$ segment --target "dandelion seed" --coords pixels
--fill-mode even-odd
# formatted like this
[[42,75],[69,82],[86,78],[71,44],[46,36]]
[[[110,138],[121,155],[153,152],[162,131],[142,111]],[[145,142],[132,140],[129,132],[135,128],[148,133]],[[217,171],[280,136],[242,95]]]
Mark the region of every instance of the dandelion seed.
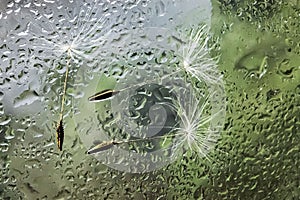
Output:
[[200,157],[204,157],[210,160],[208,153],[216,144],[217,140],[219,136],[219,131],[215,131],[210,128],[210,122],[220,113],[215,113],[211,115],[206,112],[208,108],[209,104],[209,99],[211,98],[212,94],[207,95],[207,96],[200,99],[195,98],[191,92],[186,99],[181,96],[178,100],[174,100],[172,105],[170,104],[166,104],[168,105],[177,112],[179,120],[179,127],[173,128],[173,131],[175,131],[176,140],[173,148],[178,150],[181,148],[187,150],[186,147],[193,152],[196,152]]
[[[149,53],[142,53],[143,49],[134,50],[140,57],[145,56],[149,61],[141,69],[138,65],[134,67],[126,69],[126,77],[120,80],[116,88],[111,88],[107,96],[103,95],[105,91],[100,91],[100,99],[111,99],[111,105],[113,125],[117,127],[116,135],[121,139],[120,143],[114,144],[110,141],[97,144],[90,144],[96,138],[102,139],[107,137],[106,130],[96,130],[92,133],[94,137],[89,137],[88,152],[107,165],[120,170],[130,171],[134,168],[141,165],[147,167],[140,170],[151,170],[172,162],[182,155],[183,152],[190,152],[198,157],[204,158],[211,161],[210,152],[216,145],[219,137],[223,121],[223,107],[218,104],[224,105],[222,89],[216,91],[216,87],[222,88],[220,83],[221,78],[218,72],[216,62],[209,57],[209,49],[207,46],[208,39],[200,34],[205,32],[204,27],[203,30],[193,29],[187,38],[178,37],[174,37],[169,40],[172,35],[166,37],[166,43],[172,42],[171,48],[161,49],[159,45],[157,53],[155,46],[152,54],[155,56],[148,57]],[[167,123],[152,123],[152,117],[149,122],[143,124],[138,121],[142,115],[135,114],[133,118],[129,111],[134,111],[141,108],[138,104],[130,110],[129,106],[134,104],[132,96],[136,95],[137,87],[141,84],[156,84],[164,86],[174,94],[167,99],[170,101],[153,101],[157,107],[161,107],[168,111],[168,115],[165,118]],[[161,136],[155,143],[151,141],[124,145],[125,141],[131,138],[146,138],[150,135],[153,136]],[[211,69],[206,69],[196,66],[200,72],[193,72],[195,64],[204,64],[208,59],[211,63]],[[157,64],[157,58],[165,58],[160,66],[152,65],[152,58]],[[201,81],[202,88],[190,88],[195,83]],[[143,111],[146,115],[150,113],[150,107],[145,106]],[[158,135],[152,135],[151,129],[156,130],[162,130]],[[155,148],[150,150],[145,146],[155,144]],[[113,91],[119,91],[117,95],[112,94]],[[149,98],[145,98],[142,102],[147,102]],[[129,49],[134,47],[128,45]],[[213,72],[206,74],[209,70]],[[166,108],[165,104],[171,106]],[[123,136],[126,131],[126,137]],[[124,138],[124,143],[121,138]]]
[[[67,86],[68,78],[69,69],[70,59],[70,55],[66,65],[65,79],[64,80],[63,91],[61,103],[61,108],[60,115],[59,119],[57,123],[57,128],[56,132],[57,136],[57,144],[60,151],[62,151],[63,147],[64,135],[63,116],[64,111],[65,99]],[[70,51],[69,49],[68,52]]]
[[114,140],[108,141],[104,141],[96,145],[87,151],[88,154],[93,154],[107,150],[113,147],[114,146],[124,144],[137,142],[142,141],[142,142],[147,141],[152,141],[158,139],[165,139],[170,137],[174,137],[174,135],[162,135],[164,136],[159,136],[151,137],[141,138],[129,140],[119,140],[121,141]]
[[[219,136],[219,132],[218,127],[211,127],[211,121],[218,117],[222,110],[216,111],[214,114],[210,109],[211,103],[214,93],[212,92],[206,96],[199,99],[195,98],[193,90],[189,91],[189,98],[184,97],[184,95],[179,96],[178,99],[173,99],[174,105],[170,105],[177,114],[178,114],[180,126],[172,129],[177,139],[174,145],[175,150],[181,148],[186,149],[186,147],[200,156],[209,159],[208,153],[215,145]],[[176,41],[180,43],[180,47],[181,51],[178,52],[183,70],[177,70],[160,78],[160,79],[164,79],[173,75],[181,73],[184,69],[191,77],[195,78],[200,82],[204,82],[209,89],[214,88],[213,85],[222,83],[222,78],[218,72],[217,66],[215,60],[209,56],[208,40],[209,39],[206,26],[203,26],[198,29],[192,29],[188,39],[184,41],[179,38],[175,38]],[[124,90],[133,86],[123,89]],[[209,93],[211,91],[205,91]]]
[[31,40],[33,48],[37,55],[34,55],[39,59],[45,61],[45,65],[49,64],[47,60],[51,61],[50,67],[57,62],[63,59],[67,59],[65,76],[63,86],[60,114],[57,123],[57,131],[56,129],[58,149],[63,150],[64,130],[63,123],[64,109],[68,79],[71,63],[78,63],[83,61],[81,60],[90,61],[96,57],[97,50],[101,45],[106,27],[104,25],[107,21],[101,10],[102,6],[100,1],[96,0],[91,3],[92,4],[86,3],[78,7],[82,8],[80,9],[79,14],[75,5],[74,10],[71,4],[69,9],[63,13],[59,8],[60,7],[51,6],[55,11],[51,14],[40,12],[34,13],[34,20],[31,20],[26,31],[27,34],[32,38]]
[[[153,137],[136,139],[132,140],[116,141],[115,140],[109,141],[105,141],[99,144],[88,150],[88,154],[92,154],[104,151],[109,149],[114,146],[126,143],[141,141],[148,141],[156,139],[165,139],[170,138],[173,143],[171,146],[164,147],[165,140],[162,144],[162,147],[166,149],[172,149],[173,153],[173,156],[177,155],[180,149],[189,150],[196,153],[201,157],[204,157],[210,161],[212,160],[209,157],[208,152],[212,150],[216,143],[219,136],[219,130],[211,130],[210,125],[211,121],[220,113],[214,113],[212,116],[205,112],[208,107],[209,103],[209,98],[211,98],[212,94],[206,96],[200,99],[196,99],[191,92],[188,98],[184,98],[180,97],[181,100],[173,100],[173,104],[163,102],[162,104],[168,105],[177,112],[179,120],[179,127],[168,127],[172,129],[171,133],[165,135]],[[162,128],[168,128],[165,126],[156,126]]]
[[221,78],[218,72],[216,63],[215,59],[210,57],[209,53],[211,49],[208,46],[208,42],[210,38],[208,33],[208,29],[205,25],[197,29],[192,29],[186,42],[180,42],[180,48],[178,53],[180,58],[182,58],[181,65],[184,70],[190,75],[195,78],[200,82],[210,83],[215,84],[219,84]]
[[[147,140],[172,138],[173,145],[165,148],[170,148],[174,152],[173,156],[177,155],[178,152],[182,149],[191,151],[197,153],[200,157],[204,157],[209,160],[208,152],[212,150],[216,144],[219,137],[219,133],[218,127],[211,128],[211,122],[215,117],[219,115],[221,111],[211,114],[206,110],[209,110],[210,101],[213,95],[213,93],[203,96],[198,100],[192,90],[190,90],[186,96],[186,93],[180,95],[170,103],[163,102],[161,103],[169,106],[177,113],[178,119],[178,123],[179,127],[155,126],[157,128],[171,128],[170,134],[160,136],[151,138],[143,138],[135,140],[123,141],[116,141],[104,142],[97,145],[88,151],[89,154],[97,153],[101,151],[106,150],[116,145],[137,141],[142,141]],[[162,148],[164,145],[162,143]]]

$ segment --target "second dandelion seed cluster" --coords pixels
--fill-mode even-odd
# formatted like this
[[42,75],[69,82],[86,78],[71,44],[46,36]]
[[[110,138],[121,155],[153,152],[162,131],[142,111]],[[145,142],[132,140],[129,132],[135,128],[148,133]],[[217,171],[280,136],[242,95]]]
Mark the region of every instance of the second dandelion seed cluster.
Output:
[[[96,95],[90,98],[92,104],[96,100],[110,100],[109,111],[113,117],[110,127],[115,127],[109,131],[90,131],[89,135],[82,136],[82,141],[90,141],[86,145],[90,153],[103,163],[118,170],[130,172],[142,172],[151,171],[162,167],[188,152],[209,159],[208,152],[212,150],[215,146],[223,126],[225,111],[225,102],[222,78],[217,68],[216,60],[210,57],[210,50],[208,46],[209,36],[207,26],[201,26],[179,34],[163,28],[146,28],[136,31],[130,31],[123,33],[128,39],[124,42],[112,44],[111,49],[116,58],[114,62],[109,64],[113,67],[108,72],[107,76],[113,77],[117,80],[115,88],[106,88],[102,91],[95,91]],[[114,73],[116,66],[123,69],[121,73]],[[127,49],[128,51],[120,53],[120,49]]]

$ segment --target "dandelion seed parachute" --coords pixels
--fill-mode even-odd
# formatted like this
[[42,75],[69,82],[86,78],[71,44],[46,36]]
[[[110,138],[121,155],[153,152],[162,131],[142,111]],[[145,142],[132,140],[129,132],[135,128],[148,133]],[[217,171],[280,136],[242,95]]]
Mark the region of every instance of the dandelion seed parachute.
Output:
[[[57,60],[57,58],[65,58],[68,51],[73,62],[79,63],[82,60],[90,61],[97,57],[97,51],[102,44],[104,34],[109,32],[109,27],[108,20],[101,9],[101,2],[96,0],[90,5],[88,4],[78,5],[74,2],[68,5],[68,10],[61,14],[61,15],[65,17],[63,20],[58,17],[55,17],[41,13],[37,13],[35,18],[29,23],[28,32],[33,38],[32,43],[33,47],[36,51],[42,53],[37,56],[46,59],[50,59]],[[52,6],[55,14],[55,16],[60,16],[59,14],[62,10]],[[78,6],[83,9],[78,10]],[[65,16],[65,12],[69,13]]]
[[180,95],[185,95],[183,96],[179,96],[178,100],[174,100],[172,105],[168,105],[173,109],[177,111],[180,125],[172,130],[175,130],[176,138],[174,144],[174,149],[178,150],[182,149],[185,151],[191,150],[189,151],[196,153],[199,157],[203,157],[209,160],[208,152],[213,149],[218,139],[219,135],[219,130],[215,131],[210,128],[211,124],[215,117],[216,117],[221,113],[212,113],[208,112],[209,108],[210,101],[213,94],[211,92],[205,96],[198,98],[193,93],[185,94],[179,94]]
[[[116,80],[110,85],[97,84],[100,77],[94,74],[87,78],[85,68],[78,69],[77,76],[83,77],[84,81],[78,82],[77,92],[85,91],[81,100],[75,102],[78,115],[74,115],[81,141],[88,149],[93,148],[95,141],[127,140],[133,138],[142,138],[167,134],[179,134],[165,141],[157,140],[146,144],[134,146],[130,145],[117,145],[93,155],[102,163],[118,170],[129,172],[144,172],[158,169],[174,161],[178,156],[182,155],[182,145],[177,145],[177,138],[183,136],[179,130],[182,126],[179,111],[161,103],[165,102],[173,104],[183,98],[193,90],[192,85],[195,85],[194,78],[203,83],[214,80],[214,76],[210,73],[197,74],[191,64],[199,63],[206,64],[211,63],[209,59],[203,60],[197,60],[197,51],[201,54],[208,50],[206,45],[199,46],[202,40],[201,33],[197,29],[191,34],[184,31],[192,25],[201,22],[210,25],[211,1],[205,0],[190,0],[188,5],[186,2],[166,3],[159,1],[148,1],[146,5],[139,4],[129,12],[124,15],[129,21],[124,21],[121,26],[119,22],[113,31],[104,38],[103,44],[99,41],[102,51],[97,58],[99,62],[99,68],[105,67],[105,76]],[[111,98],[100,95],[100,98],[108,100],[100,103],[92,103],[87,100],[90,95],[106,88],[121,92]],[[136,18],[132,15],[133,11],[141,11],[145,11],[145,16]],[[211,99],[207,109],[219,109]],[[88,82],[90,85],[79,86],[83,82]],[[194,47],[191,39],[198,42]],[[157,11],[148,13],[149,8]],[[179,104],[185,110],[186,104]],[[144,28],[138,28],[142,24]],[[205,89],[214,88],[210,86]],[[210,66],[211,71],[215,70]],[[168,19],[173,19],[172,23]],[[204,48],[204,52],[199,51]],[[193,76],[193,81],[189,80]],[[219,104],[219,100],[214,100]],[[212,121],[217,120],[217,116]],[[76,45],[73,49],[77,50]],[[126,90],[123,88],[131,88]]]
[[208,154],[215,146],[220,134],[220,128],[224,124],[225,106],[225,97],[222,77],[218,70],[215,58],[210,57],[210,52],[212,47],[208,47],[208,42],[210,38],[207,25],[203,25],[198,28],[191,30],[183,40],[180,44],[179,49],[176,53],[180,58],[180,68],[186,72],[190,77],[195,78],[198,82],[203,83],[207,90],[206,94],[201,96],[194,94],[188,94],[189,98],[185,97],[181,97],[178,99],[185,99],[184,101],[180,100],[175,102],[173,108],[178,111],[180,127],[176,129],[180,138],[178,143],[176,144],[176,148],[188,146],[190,150],[196,152],[201,157],[209,159]]
[[[126,32],[126,38],[132,43],[113,43],[111,47],[115,56],[114,61],[110,62],[110,66],[122,66],[123,70],[120,76],[116,76],[117,82],[115,87],[109,87],[116,91],[122,91],[107,102],[107,111],[97,109],[97,103],[88,103],[92,110],[88,113],[95,112],[103,117],[101,113],[107,113],[111,116],[109,126],[114,128],[99,129],[89,128],[88,135],[83,135],[81,139],[88,149],[93,148],[92,141],[109,141],[113,138],[109,135],[113,130],[113,137],[120,140],[129,140],[133,137],[140,138],[169,135],[174,136],[148,143],[157,149],[146,151],[138,150],[146,148],[141,146],[131,151],[127,145],[113,146],[107,150],[93,155],[103,163],[118,170],[130,172],[139,171],[152,171],[174,161],[186,151],[193,151],[200,157],[208,158],[208,152],[212,150],[217,141],[224,118],[225,98],[221,78],[215,60],[210,58],[206,44],[201,43],[200,32],[196,30],[190,31],[197,34],[198,40],[193,36],[185,37],[167,29],[152,28]],[[188,54],[195,67],[211,60],[210,69],[201,75],[191,73],[183,67],[184,59]],[[183,50],[190,46],[200,54],[199,44],[206,55],[196,60],[196,53],[191,50],[187,53]],[[124,49],[129,49],[125,56],[119,47],[113,45],[119,45]],[[93,88],[91,94],[101,90]],[[219,75],[217,77],[206,78],[215,74]],[[158,38],[160,42],[152,42]],[[195,47],[193,46],[196,40],[198,42]],[[145,38],[151,42],[145,43]],[[200,88],[193,88],[196,84]],[[201,31],[206,30],[202,26]]]
[[[45,12],[39,12],[33,13],[33,19],[28,24],[26,33],[30,38],[32,47],[36,53],[35,56],[40,60],[45,62],[43,66],[51,70],[52,71],[60,73],[60,71],[56,69],[59,66],[64,66],[66,71],[61,103],[60,118],[56,132],[57,136],[57,142],[59,150],[62,151],[64,138],[63,122],[65,99],[69,73],[76,71],[75,68],[86,63],[90,62],[97,57],[98,50],[101,45],[105,31],[104,25],[107,21],[107,19],[103,13],[100,1],[96,0],[89,3],[85,3],[78,5],[74,2],[67,2],[63,10],[57,5],[48,5],[51,9]],[[48,75],[47,79],[51,79]],[[57,77],[53,77],[54,81]],[[45,7],[46,10],[49,7]]]
[[188,37],[183,41],[187,41],[181,45],[177,54],[182,58],[181,66],[186,72],[199,81],[211,84],[217,84],[220,82],[222,85],[222,78],[218,72],[217,66],[215,58],[211,58],[209,54],[213,47],[209,47],[208,40],[209,42],[210,36],[208,30],[208,26],[204,25],[199,28],[193,29],[188,33]]

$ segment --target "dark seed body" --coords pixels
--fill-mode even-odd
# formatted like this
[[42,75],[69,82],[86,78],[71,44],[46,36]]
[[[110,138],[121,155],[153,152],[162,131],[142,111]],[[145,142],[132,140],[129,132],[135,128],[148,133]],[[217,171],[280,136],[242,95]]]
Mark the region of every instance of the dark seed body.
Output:
[[107,100],[111,98],[115,95],[119,93],[121,91],[110,90],[112,89],[107,89],[102,91],[98,93],[97,93],[94,95],[88,98],[89,101],[103,101]]
[[62,151],[63,144],[64,140],[64,132],[63,123],[62,119],[61,119],[58,124],[56,131],[57,139],[57,145],[60,151]]
[[99,144],[98,144],[94,147],[87,151],[89,152],[86,153],[90,154],[93,154],[103,151],[107,150],[114,146],[116,143],[113,141],[106,141],[104,142],[103,142]]

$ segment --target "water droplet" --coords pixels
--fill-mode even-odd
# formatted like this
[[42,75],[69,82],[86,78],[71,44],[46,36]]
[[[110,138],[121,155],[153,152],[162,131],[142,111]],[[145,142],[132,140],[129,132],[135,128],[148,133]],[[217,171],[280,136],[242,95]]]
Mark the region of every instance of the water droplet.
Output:
[[36,101],[40,100],[40,98],[38,94],[37,95],[36,91],[27,90],[23,92],[18,96],[18,97],[14,99],[14,107],[17,108],[22,106],[29,105],[35,102]]
[[0,92],[0,100],[2,100],[4,95],[4,94],[1,90]]
[[288,59],[284,59],[279,63],[278,68],[278,73],[282,76],[289,78],[292,78],[293,77],[293,73],[294,67],[293,68],[290,64],[290,60]]
[[6,117],[5,116],[3,120],[1,115],[0,125],[3,126],[9,124],[9,123],[11,120],[11,118],[7,116]]
[[155,8],[157,17],[158,16],[164,16],[166,14],[166,10],[165,3],[162,1],[158,1],[160,2],[157,2]]

